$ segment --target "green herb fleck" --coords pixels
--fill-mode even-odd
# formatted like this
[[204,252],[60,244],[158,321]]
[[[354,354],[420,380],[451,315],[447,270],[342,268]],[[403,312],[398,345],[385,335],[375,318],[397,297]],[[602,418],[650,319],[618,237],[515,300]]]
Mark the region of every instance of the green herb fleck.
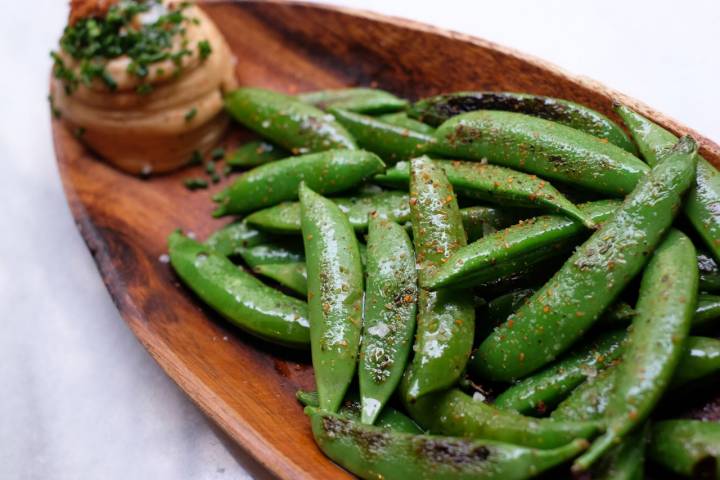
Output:
[[198,150],[194,150],[192,153],[191,158],[189,162],[190,165],[198,165],[202,164],[203,158],[202,159],[202,154]]
[[206,189],[208,186],[208,182],[201,178],[194,177],[192,178],[188,178],[183,181],[184,185],[188,190],[192,191],[200,189]]
[[209,57],[212,52],[212,48],[208,40],[201,40],[203,41],[199,41],[197,45],[200,59],[204,61],[205,60]]
[[205,171],[210,175],[216,173],[216,171],[215,162],[211,160],[212,161],[208,161],[205,165]]
[[188,111],[185,115],[185,120],[186,122],[190,122],[197,114],[197,109],[198,108],[194,107]]
[[62,117],[62,112],[57,108],[55,104],[53,95],[48,95],[48,101],[50,106],[51,112],[54,117],[58,119]]
[[211,158],[214,160],[219,160],[224,158],[225,156],[225,150],[223,147],[219,147],[212,150],[211,154]]
[[140,95],[146,95],[150,94],[153,90],[153,86],[151,84],[147,83],[143,83],[139,85],[138,85],[136,89],[136,92]]
[[87,130],[83,127],[78,127],[73,130],[73,135],[78,139],[83,137],[86,131]]

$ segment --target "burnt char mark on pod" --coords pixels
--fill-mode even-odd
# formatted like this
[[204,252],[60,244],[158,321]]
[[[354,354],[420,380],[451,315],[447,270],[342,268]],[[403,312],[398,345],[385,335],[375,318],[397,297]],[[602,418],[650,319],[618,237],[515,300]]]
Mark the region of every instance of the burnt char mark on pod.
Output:
[[466,440],[445,438],[422,438],[417,446],[417,453],[418,457],[425,459],[431,464],[438,464],[453,467],[462,467],[468,465],[476,465],[487,460],[491,453],[490,448],[480,445],[474,445],[474,443]]

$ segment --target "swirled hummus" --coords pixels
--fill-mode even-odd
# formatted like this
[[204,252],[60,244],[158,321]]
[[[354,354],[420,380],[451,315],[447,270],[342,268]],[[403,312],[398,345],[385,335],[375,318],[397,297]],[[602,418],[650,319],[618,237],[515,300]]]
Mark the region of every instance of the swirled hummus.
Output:
[[52,54],[55,61],[51,92],[54,111],[68,123],[87,145],[109,162],[127,172],[142,174],[166,172],[189,162],[198,153],[205,153],[219,141],[229,121],[223,110],[223,93],[235,86],[234,63],[229,47],[213,22],[197,7],[186,2],[162,0],[123,0],[112,2],[108,0],[74,0],[69,24],[60,42],[60,49]]

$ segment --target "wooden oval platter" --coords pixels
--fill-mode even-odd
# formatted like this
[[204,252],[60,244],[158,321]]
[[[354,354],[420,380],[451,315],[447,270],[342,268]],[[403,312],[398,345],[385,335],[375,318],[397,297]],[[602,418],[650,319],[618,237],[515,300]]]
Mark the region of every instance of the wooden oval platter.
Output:
[[[61,120],[54,119],[53,132],[58,165],[72,213],[117,306],[130,328],[161,366],[209,417],[274,475],[287,479],[351,477],[324,457],[313,442],[309,426],[294,396],[297,388],[313,389],[313,378],[308,355],[286,352],[258,341],[224,323],[180,284],[163,257],[168,234],[178,227],[204,238],[228,220],[212,220],[210,195],[228,181],[207,191],[189,192],[181,180],[199,174],[201,166],[147,180],[131,177],[109,166],[83,147]],[[552,65],[483,40],[400,19],[316,4],[245,1],[241,2],[207,2],[202,5],[223,32],[237,58],[236,75],[241,85],[261,86],[291,93],[312,89],[362,85],[382,88],[411,99],[452,90],[503,90],[527,92],[574,100],[616,118],[610,109],[614,99],[620,100],[677,134],[692,132],[701,143],[703,155],[716,166],[720,165],[720,145],[632,99],[588,79],[572,76]],[[712,403],[698,406],[706,416],[720,417],[720,397]],[[251,138],[249,133],[237,127],[228,142]]]

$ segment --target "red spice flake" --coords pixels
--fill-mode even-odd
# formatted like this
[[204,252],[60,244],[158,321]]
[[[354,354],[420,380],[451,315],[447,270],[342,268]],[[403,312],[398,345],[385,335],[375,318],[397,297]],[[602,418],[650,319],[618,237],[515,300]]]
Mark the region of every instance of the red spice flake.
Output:
[[413,206],[417,204],[417,198],[415,197],[411,197],[409,201],[409,204]]
[[403,297],[403,301],[406,303],[412,303],[413,301],[413,296],[408,294]]
[[543,308],[543,312],[545,313],[549,313],[551,309],[550,309],[549,305],[545,305]]
[[513,328],[514,324],[514,320],[510,319],[507,322],[507,327],[511,329]]
[[454,323],[459,326],[462,326],[464,322],[463,321],[462,319],[456,319]]
[[117,3],[120,0],[71,0],[69,20],[69,25],[72,26],[78,21],[84,18],[101,18],[105,16],[110,7]]

